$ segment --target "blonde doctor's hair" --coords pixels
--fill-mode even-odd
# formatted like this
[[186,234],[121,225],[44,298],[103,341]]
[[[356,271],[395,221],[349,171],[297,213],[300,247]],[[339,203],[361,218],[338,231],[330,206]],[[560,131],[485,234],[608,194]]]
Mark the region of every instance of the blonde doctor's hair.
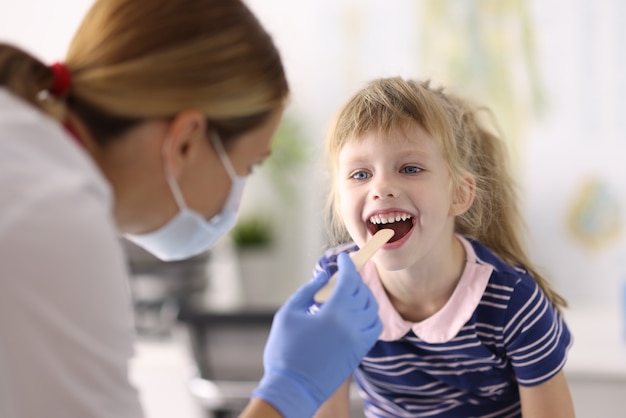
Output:
[[336,184],[339,152],[348,141],[357,141],[370,132],[388,133],[396,129],[405,129],[410,123],[418,123],[440,144],[451,176],[451,190],[455,190],[468,175],[476,180],[474,201],[469,210],[455,218],[455,232],[476,238],[512,266],[520,266],[528,270],[555,306],[564,307],[566,302],[532,264],[522,244],[522,231],[523,223],[519,208],[515,183],[510,173],[506,147],[496,133],[497,129],[490,127],[482,116],[489,113],[488,109],[477,106],[458,96],[432,86],[429,81],[406,80],[398,77],[373,80],[351,98],[340,110],[331,125],[326,149],[330,164],[330,172],[333,179],[328,201],[328,211],[331,241],[335,244],[350,239],[339,214]]
[[[200,110],[225,142],[261,124],[276,110],[284,106],[289,90],[280,56],[271,38],[245,4],[238,0],[97,0],[86,15],[71,42],[64,64],[72,71],[72,85],[64,104],[79,114],[99,141],[104,143],[143,119],[172,117],[182,110],[191,108]],[[22,51],[8,45],[0,45],[0,83],[33,104],[43,107],[38,95],[52,85],[53,74],[48,66]]]

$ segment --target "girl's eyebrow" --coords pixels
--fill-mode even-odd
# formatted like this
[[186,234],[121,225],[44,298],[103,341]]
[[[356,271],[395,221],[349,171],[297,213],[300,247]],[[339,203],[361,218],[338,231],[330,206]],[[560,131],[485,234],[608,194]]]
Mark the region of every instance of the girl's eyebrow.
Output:
[[400,150],[405,158],[407,156],[410,157],[429,157],[432,155],[432,151],[425,149],[409,149],[405,150]]
[[351,171],[357,169],[365,168],[371,165],[370,160],[361,158],[351,158],[339,161],[338,162],[338,166],[341,170],[346,171]]

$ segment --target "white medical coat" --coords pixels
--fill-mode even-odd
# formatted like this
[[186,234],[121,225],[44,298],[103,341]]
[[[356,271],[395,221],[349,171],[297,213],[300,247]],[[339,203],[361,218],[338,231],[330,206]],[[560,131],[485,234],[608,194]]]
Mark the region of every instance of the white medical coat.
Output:
[[133,353],[133,319],[127,280],[127,266],[112,218],[112,193],[107,183],[87,154],[59,124],[14,96],[0,88],[0,418],[112,418],[136,418],[142,415],[138,395],[128,380],[128,362]]

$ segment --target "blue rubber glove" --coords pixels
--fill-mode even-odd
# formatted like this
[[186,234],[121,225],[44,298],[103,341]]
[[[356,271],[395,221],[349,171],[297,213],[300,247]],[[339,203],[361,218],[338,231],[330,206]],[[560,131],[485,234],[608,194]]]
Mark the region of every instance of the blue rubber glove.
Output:
[[264,352],[264,375],[259,386],[253,393],[253,397],[259,397],[271,404],[286,418],[312,417],[321,405],[349,378],[363,358],[375,343],[382,330],[382,324],[378,316],[378,304],[368,287],[364,284],[351,259],[345,252],[338,256],[339,273],[335,289],[329,298],[313,316],[306,311],[314,303],[313,296],[328,280],[327,274],[321,273],[309,283],[301,287],[276,313]]

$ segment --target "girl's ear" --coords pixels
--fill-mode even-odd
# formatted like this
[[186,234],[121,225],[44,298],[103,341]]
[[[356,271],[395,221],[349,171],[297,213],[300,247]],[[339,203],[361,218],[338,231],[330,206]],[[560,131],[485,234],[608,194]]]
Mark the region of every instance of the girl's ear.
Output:
[[461,182],[453,193],[453,197],[452,204],[450,208],[450,216],[459,216],[466,212],[472,205],[475,197],[476,181],[474,176],[468,175],[463,178]]

